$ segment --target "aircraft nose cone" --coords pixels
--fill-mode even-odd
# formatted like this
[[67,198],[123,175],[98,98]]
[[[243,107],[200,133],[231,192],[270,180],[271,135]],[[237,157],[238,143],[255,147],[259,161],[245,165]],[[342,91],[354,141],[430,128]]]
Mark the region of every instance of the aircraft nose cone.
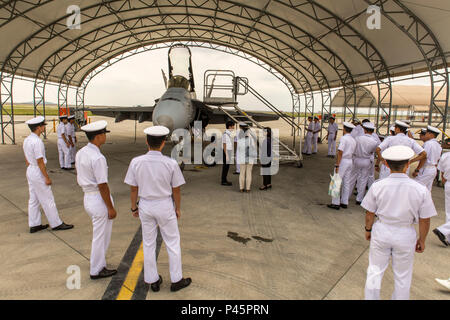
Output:
[[158,125],[167,127],[170,131],[171,133],[174,129],[174,122],[172,118],[167,115],[161,115],[157,117],[155,125]]

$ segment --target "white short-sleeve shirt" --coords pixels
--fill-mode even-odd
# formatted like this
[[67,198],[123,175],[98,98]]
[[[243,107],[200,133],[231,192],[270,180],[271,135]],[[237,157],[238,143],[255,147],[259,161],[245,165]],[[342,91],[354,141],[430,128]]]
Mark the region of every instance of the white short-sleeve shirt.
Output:
[[321,123],[319,122],[315,123],[314,121],[313,124],[313,131],[320,131],[313,134],[318,135],[320,133],[321,127]]
[[432,139],[427,141],[426,141],[423,146],[423,147],[427,154],[426,166],[435,166],[437,165],[442,153],[442,148],[440,144],[438,143],[436,139]]
[[342,159],[352,159],[356,148],[356,142],[354,138],[349,134],[345,134],[340,140],[338,150],[343,152],[342,157]]
[[67,134],[72,137],[75,137],[75,125],[71,123],[68,123],[67,128]]
[[75,164],[77,172],[77,181],[79,185],[80,185],[84,192],[95,192],[99,190],[98,187],[99,184],[108,183],[108,168],[106,159],[97,146],[89,142],[87,145],[79,150],[76,155],[76,159]]
[[364,134],[366,135],[356,137],[355,139],[356,143],[355,154],[354,152],[355,158],[371,159],[373,156],[378,144],[373,138],[371,134]]
[[338,131],[338,126],[336,122],[332,124],[329,124],[328,129],[328,133],[329,135],[333,135],[336,136],[336,134]]
[[390,136],[383,141],[379,146],[382,152],[388,148],[394,146],[402,145],[403,146],[407,146],[413,149],[413,151],[417,154],[421,154],[424,150],[416,141],[410,138],[404,134],[403,133],[399,133],[394,136]]
[[39,137],[39,136],[34,133],[32,133],[24,140],[23,147],[24,153],[27,160],[30,165],[38,166],[37,165],[37,159],[43,158],[44,164],[45,162],[46,165],[47,161],[45,154],[45,147],[43,142]]
[[226,144],[226,150],[229,151],[233,150],[233,145],[232,141],[233,141],[231,137],[231,130],[230,132],[227,128],[222,136],[222,145],[225,144]]
[[368,211],[375,213],[379,218],[382,223],[399,226],[410,226],[419,222],[419,218],[426,219],[437,215],[430,191],[424,186],[410,178],[406,174],[398,173],[393,173],[388,178],[375,182],[371,187],[362,202],[361,206]]
[[67,129],[63,122],[60,122],[57,127],[57,137],[61,139],[62,139],[62,135],[63,133],[66,137],[67,139]]
[[374,131],[371,135],[373,139],[377,142],[377,146],[379,146],[381,143],[381,141],[378,135],[378,133],[377,135]]
[[438,170],[444,173],[444,178],[448,181],[450,181],[450,152],[445,152],[441,157],[437,166]]
[[147,154],[136,157],[130,163],[124,182],[128,185],[138,187],[139,189],[138,193],[140,198],[151,200],[155,200],[167,198],[172,195],[172,188],[175,188],[185,184],[185,180],[181,171],[176,161],[168,157],[157,151],[149,151]]

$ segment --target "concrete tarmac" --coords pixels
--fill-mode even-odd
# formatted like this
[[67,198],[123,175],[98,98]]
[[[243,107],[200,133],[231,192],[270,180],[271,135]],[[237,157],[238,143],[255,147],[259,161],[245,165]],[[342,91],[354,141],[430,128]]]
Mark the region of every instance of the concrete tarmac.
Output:
[[[151,300],[168,299],[363,299],[368,256],[369,242],[364,239],[364,210],[355,204],[353,195],[348,209],[336,211],[325,207],[331,200],[327,193],[334,160],[326,157],[327,145],[319,145],[319,153],[304,159],[304,168],[300,169],[291,164],[282,164],[279,173],[272,178],[273,189],[266,191],[257,190],[262,183],[258,165],[253,168],[252,192],[248,194],[239,193],[238,175],[233,175],[234,165],[230,169],[229,180],[233,182],[233,187],[220,186],[221,165],[207,168],[196,165],[187,165],[184,174],[187,184],[182,187],[182,216],[179,221],[184,276],[194,279],[190,287],[175,293],[170,292],[170,281],[167,251],[163,243],[158,258],[158,270],[164,281],[158,294],[150,291],[143,297]],[[89,262],[92,234],[91,222],[83,207],[83,193],[76,181],[76,173],[59,170],[55,133],[50,133],[45,141],[50,176],[57,207],[63,221],[75,225],[74,229],[66,231],[53,231],[49,229],[33,234],[29,233],[27,213],[28,193],[22,144],[29,131],[25,124],[16,124],[17,145],[0,145],[0,284],[0,299],[102,299],[112,279],[89,280]],[[111,132],[102,150],[108,160],[110,185],[118,213],[114,222],[112,238],[107,257],[108,267],[114,268],[118,266],[140,226],[140,221],[130,214],[129,188],[123,181],[131,158],[146,152],[145,139],[142,130],[151,123],[137,124],[137,139],[134,143],[134,122],[114,123],[113,119],[106,119]],[[450,292],[443,290],[433,278],[449,278],[450,248],[445,248],[431,231],[445,221],[444,189],[434,186],[433,197],[439,215],[433,219],[424,254],[416,254],[411,299],[450,299]],[[81,289],[67,289],[69,275],[66,270],[71,266],[79,266],[81,273]],[[390,266],[383,279],[382,298],[389,299],[393,289],[393,276]],[[266,123],[273,128],[280,127],[283,140],[289,140],[289,129],[280,122]],[[82,132],[77,132],[79,149],[88,141]],[[31,117],[16,117],[17,121]],[[41,223],[47,223],[44,213]],[[92,121],[105,118],[92,117]]]

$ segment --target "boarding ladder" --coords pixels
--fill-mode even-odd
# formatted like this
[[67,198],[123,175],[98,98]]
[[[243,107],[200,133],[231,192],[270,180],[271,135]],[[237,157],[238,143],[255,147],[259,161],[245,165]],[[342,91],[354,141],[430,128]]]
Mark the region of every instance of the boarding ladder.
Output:
[[[236,77],[232,71],[226,70],[209,70],[205,72],[204,85],[204,102],[207,104],[216,105],[216,107],[227,115],[230,119],[236,123],[243,122],[249,122],[260,129],[264,129],[264,126],[262,125],[238,106],[237,96],[250,93],[260,101],[280,118],[292,127],[294,134],[292,148],[275,137],[273,139],[279,146],[278,154],[275,153],[275,157],[284,162],[296,162],[297,166],[301,168],[303,159],[301,152],[302,147],[300,137],[299,140],[299,152],[296,151],[296,135],[300,136],[301,128],[287,115],[272,104],[248,84],[248,78]],[[221,76],[225,76],[232,77],[232,86],[221,83],[215,84],[216,79]],[[214,90],[226,91],[231,90],[232,96],[211,97]],[[230,110],[234,110],[237,114],[231,114]],[[225,106],[231,108],[227,110]]]

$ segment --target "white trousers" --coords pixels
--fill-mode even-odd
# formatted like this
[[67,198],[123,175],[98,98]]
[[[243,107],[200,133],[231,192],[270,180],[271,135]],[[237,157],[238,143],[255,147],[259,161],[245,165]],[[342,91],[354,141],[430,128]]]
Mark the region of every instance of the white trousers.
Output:
[[355,158],[353,161],[353,168],[352,173],[350,190],[353,190],[356,182],[357,191],[358,193],[355,201],[363,202],[362,201],[365,195],[366,187],[368,184],[369,176],[373,168],[371,159]]
[[311,154],[312,152],[312,141],[313,135],[309,132],[308,132],[305,138],[305,142],[304,143],[302,152],[307,154]]
[[351,189],[350,191],[351,185],[350,187],[352,175],[353,160],[351,159],[342,159],[340,163],[339,171],[338,172],[342,180],[341,194],[340,198],[332,198],[332,204],[337,205],[343,204],[348,205],[348,200],[350,195]]
[[51,228],[57,227],[62,224],[61,220],[58,213],[51,187],[45,184],[45,179],[38,166],[29,165],[26,172],[29,188],[28,218],[29,222],[29,227],[32,227],[41,225],[41,216],[40,207],[42,207]]
[[329,134],[328,137],[328,155],[335,156],[336,154],[336,135],[334,134]]
[[142,226],[143,249],[144,255],[144,279],[146,283],[155,283],[159,278],[156,261],[156,250],[157,226],[159,226],[162,238],[166,246],[169,258],[169,266],[171,281],[173,283],[180,281],[182,278],[182,265],[181,256],[180,237],[177,219],[174,207],[173,200],[170,198],[159,200],[147,200],[141,198],[139,204],[139,215]]
[[[74,163],[75,161],[76,151],[77,150],[76,147],[75,141],[74,143],[74,147],[70,147],[70,157],[71,163]],[[74,139],[72,137],[72,141],[74,141]]]
[[410,294],[410,289],[413,272],[413,267],[416,239],[416,232],[414,226],[406,227],[401,227],[390,225],[377,221],[373,226],[370,244],[369,259],[369,263],[365,288],[365,300],[379,300],[380,296],[381,284],[383,276],[389,264],[389,261],[392,257],[392,266],[394,277],[394,291],[392,295],[392,300],[409,300]]
[[[101,270],[106,267],[106,255],[110,242],[112,230],[113,220],[109,219],[107,207],[99,191],[98,193],[85,193],[84,198],[84,206],[85,210],[92,220],[93,230],[93,234],[90,261],[90,275],[98,275]],[[110,201],[113,201],[112,196]]]
[[63,168],[71,168],[71,164],[70,151],[69,147],[67,147],[67,146],[63,139],[58,139],[57,144],[58,148],[59,158],[60,167]]
[[319,133],[317,133],[313,135],[312,140],[312,151],[313,153],[317,153],[317,148]]
[[235,153],[235,157],[236,171],[234,172],[240,173],[240,165],[238,161],[238,151],[237,149]]
[[437,174],[437,168],[434,166],[427,166],[429,167],[425,167],[420,170],[418,176],[414,179],[418,182],[427,187],[430,192],[431,192],[434,180]]
[[250,190],[251,186],[252,178],[252,172],[253,164],[241,164],[241,169],[239,177],[239,180],[240,190],[246,189],[244,190]]
[[448,242],[449,241],[450,243],[450,182],[445,183],[445,201],[446,219],[446,223],[437,228],[440,232],[446,236]]
[[367,184],[369,189],[375,181],[375,170],[374,163],[375,161],[373,157],[371,160],[371,169],[369,173],[368,180]]

